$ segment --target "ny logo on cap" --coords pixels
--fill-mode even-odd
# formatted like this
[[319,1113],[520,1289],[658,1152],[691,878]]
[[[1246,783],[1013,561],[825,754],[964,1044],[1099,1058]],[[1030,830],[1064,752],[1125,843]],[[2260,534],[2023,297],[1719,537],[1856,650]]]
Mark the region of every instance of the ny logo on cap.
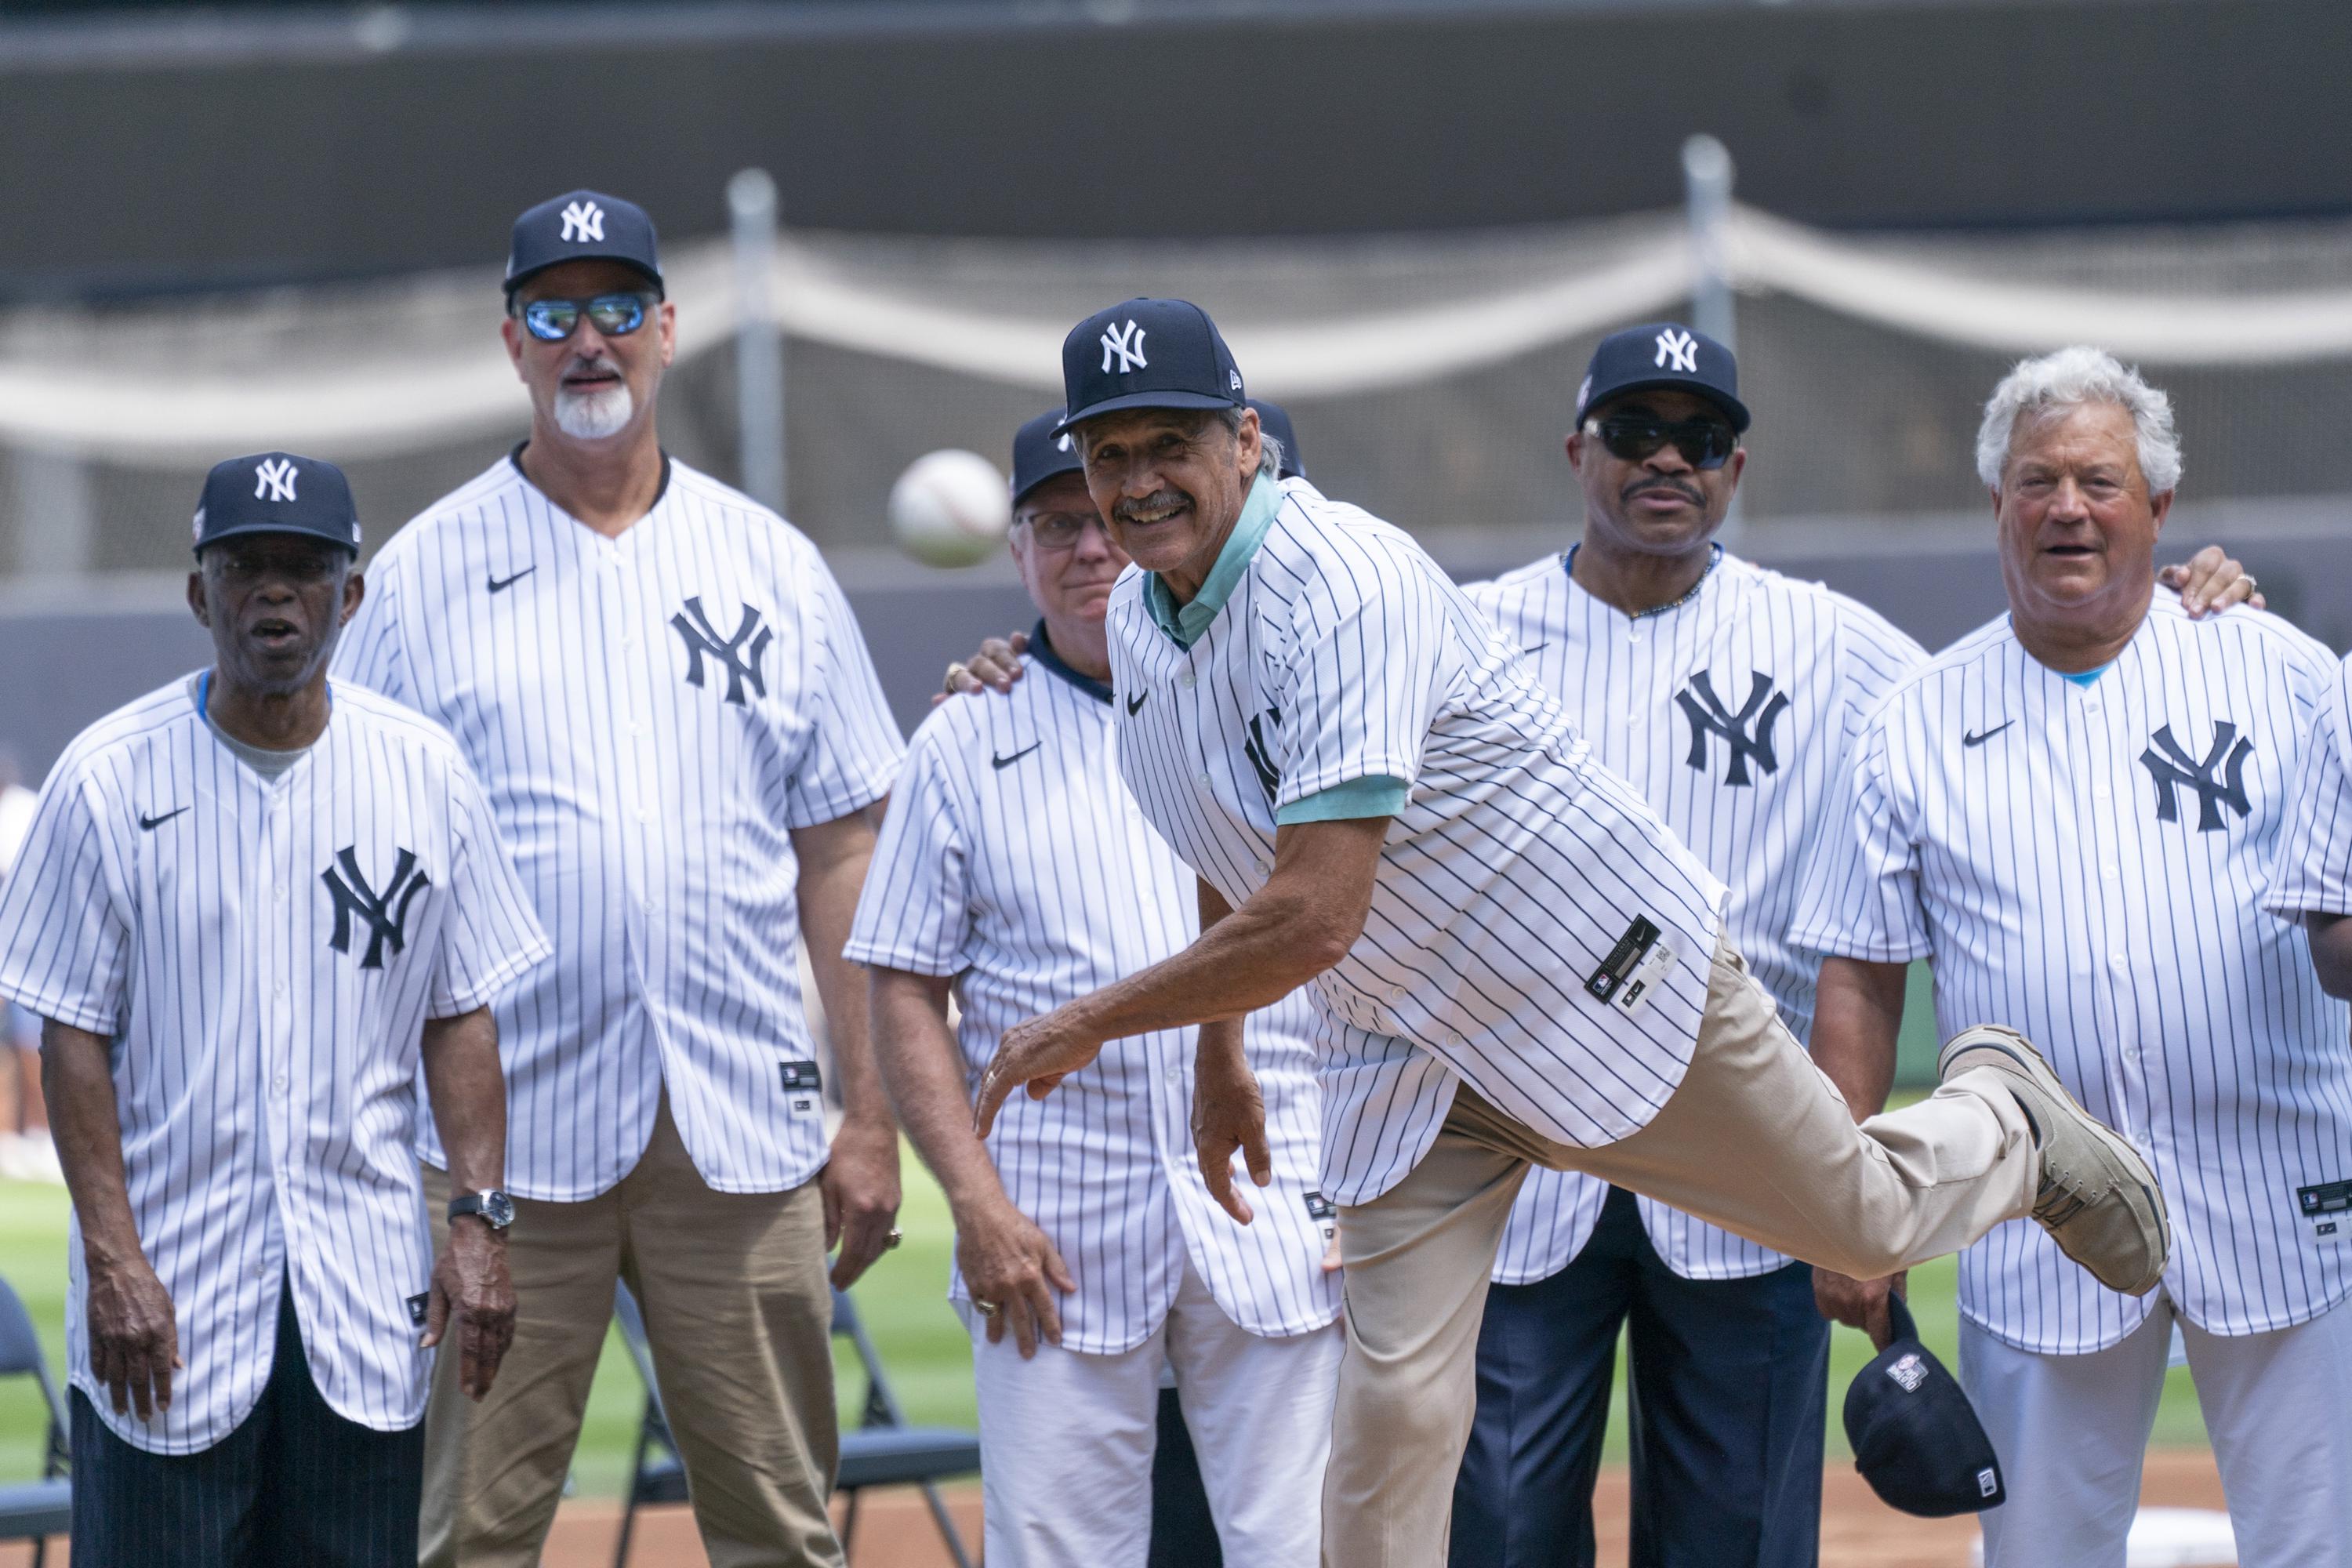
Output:
[[604,211],[594,201],[572,202],[562,210],[562,242],[604,242]]
[[1106,328],[1099,340],[1104,352],[1101,369],[1105,374],[1112,371],[1114,355],[1118,360],[1117,371],[1120,374],[1128,374],[1138,368],[1149,367],[1143,350],[1145,331],[1135,320],[1129,319],[1122,329],[1117,327]]
[[1658,335],[1655,341],[1657,351],[1654,363],[1656,366],[1689,374],[1697,374],[1697,342],[1693,333],[1669,327]]
[[256,499],[290,502],[296,500],[297,469],[291,460],[280,458],[262,461],[257,468]]

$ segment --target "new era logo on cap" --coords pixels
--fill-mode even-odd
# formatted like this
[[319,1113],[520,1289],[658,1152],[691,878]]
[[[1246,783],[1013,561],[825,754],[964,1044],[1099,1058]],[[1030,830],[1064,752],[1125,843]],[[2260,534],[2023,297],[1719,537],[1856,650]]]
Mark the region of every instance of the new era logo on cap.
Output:
[[1066,340],[1062,357],[1068,415],[1055,433],[1098,415],[1131,408],[1224,409],[1241,406],[1244,399],[1243,378],[1215,325],[1201,308],[1185,300],[1137,298],[1097,313],[1076,325]]

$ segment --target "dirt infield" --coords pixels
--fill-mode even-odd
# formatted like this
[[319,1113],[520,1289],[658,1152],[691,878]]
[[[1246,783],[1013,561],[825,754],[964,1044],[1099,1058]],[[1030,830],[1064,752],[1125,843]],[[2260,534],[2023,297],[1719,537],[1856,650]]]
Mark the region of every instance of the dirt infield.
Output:
[[[1840,1467],[1826,1475],[1822,1568],[1968,1568],[1976,1527],[1970,1519],[1930,1521],[1909,1518],[1883,1507],[1851,1469]],[[872,1498],[862,1510],[853,1544],[852,1568],[949,1568],[950,1563],[919,1496],[902,1493]],[[2157,1450],[2149,1455],[2143,1489],[2144,1503],[2217,1509],[2222,1506],[2220,1481],[2210,1453],[2197,1450]],[[565,1506],[543,1560],[545,1568],[604,1568],[612,1563],[618,1510],[610,1502],[582,1502]],[[708,1568],[689,1516],[682,1507],[646,1510],[641,1517],[632,1563],[638,1568]],[[1626,1554],[1626,1478],[1622,1468],[1603,1472],[1599,1492],[1601,1563],[1623,1563]],[[979,1542],[980,1494],[976,1485],[950,1489],[950,1505],[975,1552]],[[30,1561],[26,1548],[0,1548],[0,1568],[20,1568]],[[53,1548],[48,1562],[62,1565],[68,1554]]]

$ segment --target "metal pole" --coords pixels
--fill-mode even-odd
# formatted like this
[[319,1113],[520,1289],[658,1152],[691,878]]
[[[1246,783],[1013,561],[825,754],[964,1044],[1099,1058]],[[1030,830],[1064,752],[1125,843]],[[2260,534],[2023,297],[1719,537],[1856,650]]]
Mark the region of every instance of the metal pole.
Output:
[[776,186],[765,170],[747,167],[727,182],[739,321],[736,348],[740,468],[743,489],[752,498],[782,513],[786,506],[786,479],[783,345],[773,302],[773,267],[779,223]]
[[[1729,212],[1734,177],[1734,163],[1723,142],[1703,132],[1687,138],[1681,151],[1694,268],[1692,292],[1692,326],[1737,353],[1735,310],[1725,245],[1725,226]],[[1717,537],[1728,549],[1741,531],[1743,509],[1736,491]]]

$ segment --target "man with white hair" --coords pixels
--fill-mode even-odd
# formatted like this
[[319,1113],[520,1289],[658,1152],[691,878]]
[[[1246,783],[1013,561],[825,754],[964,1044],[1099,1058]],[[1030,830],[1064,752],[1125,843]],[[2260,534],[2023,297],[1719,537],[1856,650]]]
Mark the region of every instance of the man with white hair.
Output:
[[[656,401],[676,342],[650,217],[630,202],[578,190],[532,207],[516,220],[507,270],[505,344],[532,402],[529,440],[404,528],[374,561],[371,594],[343,642],[336,671],[441,720],[481,776],[556,955],[501,1005],[499,1031],[509,1100],[508,1173],[517,1212],[510,1261],[522,1303],[508,1376],[478,1405],[438,1375],[426,1420],[425,1563],[535,1564],[562,1489],[620,1280],[637,1295],[708,1554],[730,1568],[842,1562],[825,1507],[838,1457],[825,1251],[840,1244],[831,1282],[845,1287],[897,1238],[898,1140],[866,1043],[864,976],[840,957],[901,745],[848,603],[809,540],[765,507],[669,458],[656,438]],[[824,1009],[845,1119],[829,1139],[797,959],[803,940]],[[419,1138],[436,1222],[452,1195],[430,1125]]]
[[2352,1255],[2336,1198],[2352,1190],[2352,1062],[2346,1009],[2322,992],[2304,931],[2264,912],[2262,893],[2336,664],[2324,647],[2279,619],[2248,608],[2198,622],[2156,584],[2152,558],[2182,467],[2168,398],[2103,352],[2074,347],[2019,364],[1991,395],[1978,442],[1979,472],[1990,490],[2011,611],[1901,681],[1863,731],[1849,764],[1844,803],[1813,848],[1790,940],[1824,954],[1812,1049],[1832,1073],[1891,1067],[1908,963],[1931,960],[1940,1024],[1989,1019],[2031,1036],[2073,1095],[2149,1160],[2171,1204],[2176,1242],[2159,1289],[2138,1299],[2106,1289],[2027,1225],[2005,1223],[1962,1255],[1961,1377],[2003,1462],[2009,1501],[1982,1516],[1989,1568],[2121,1568],[2174,1327],[2182,1331],[2245,1564],[2352,1564],[2341,1512],[2352,1469]]

